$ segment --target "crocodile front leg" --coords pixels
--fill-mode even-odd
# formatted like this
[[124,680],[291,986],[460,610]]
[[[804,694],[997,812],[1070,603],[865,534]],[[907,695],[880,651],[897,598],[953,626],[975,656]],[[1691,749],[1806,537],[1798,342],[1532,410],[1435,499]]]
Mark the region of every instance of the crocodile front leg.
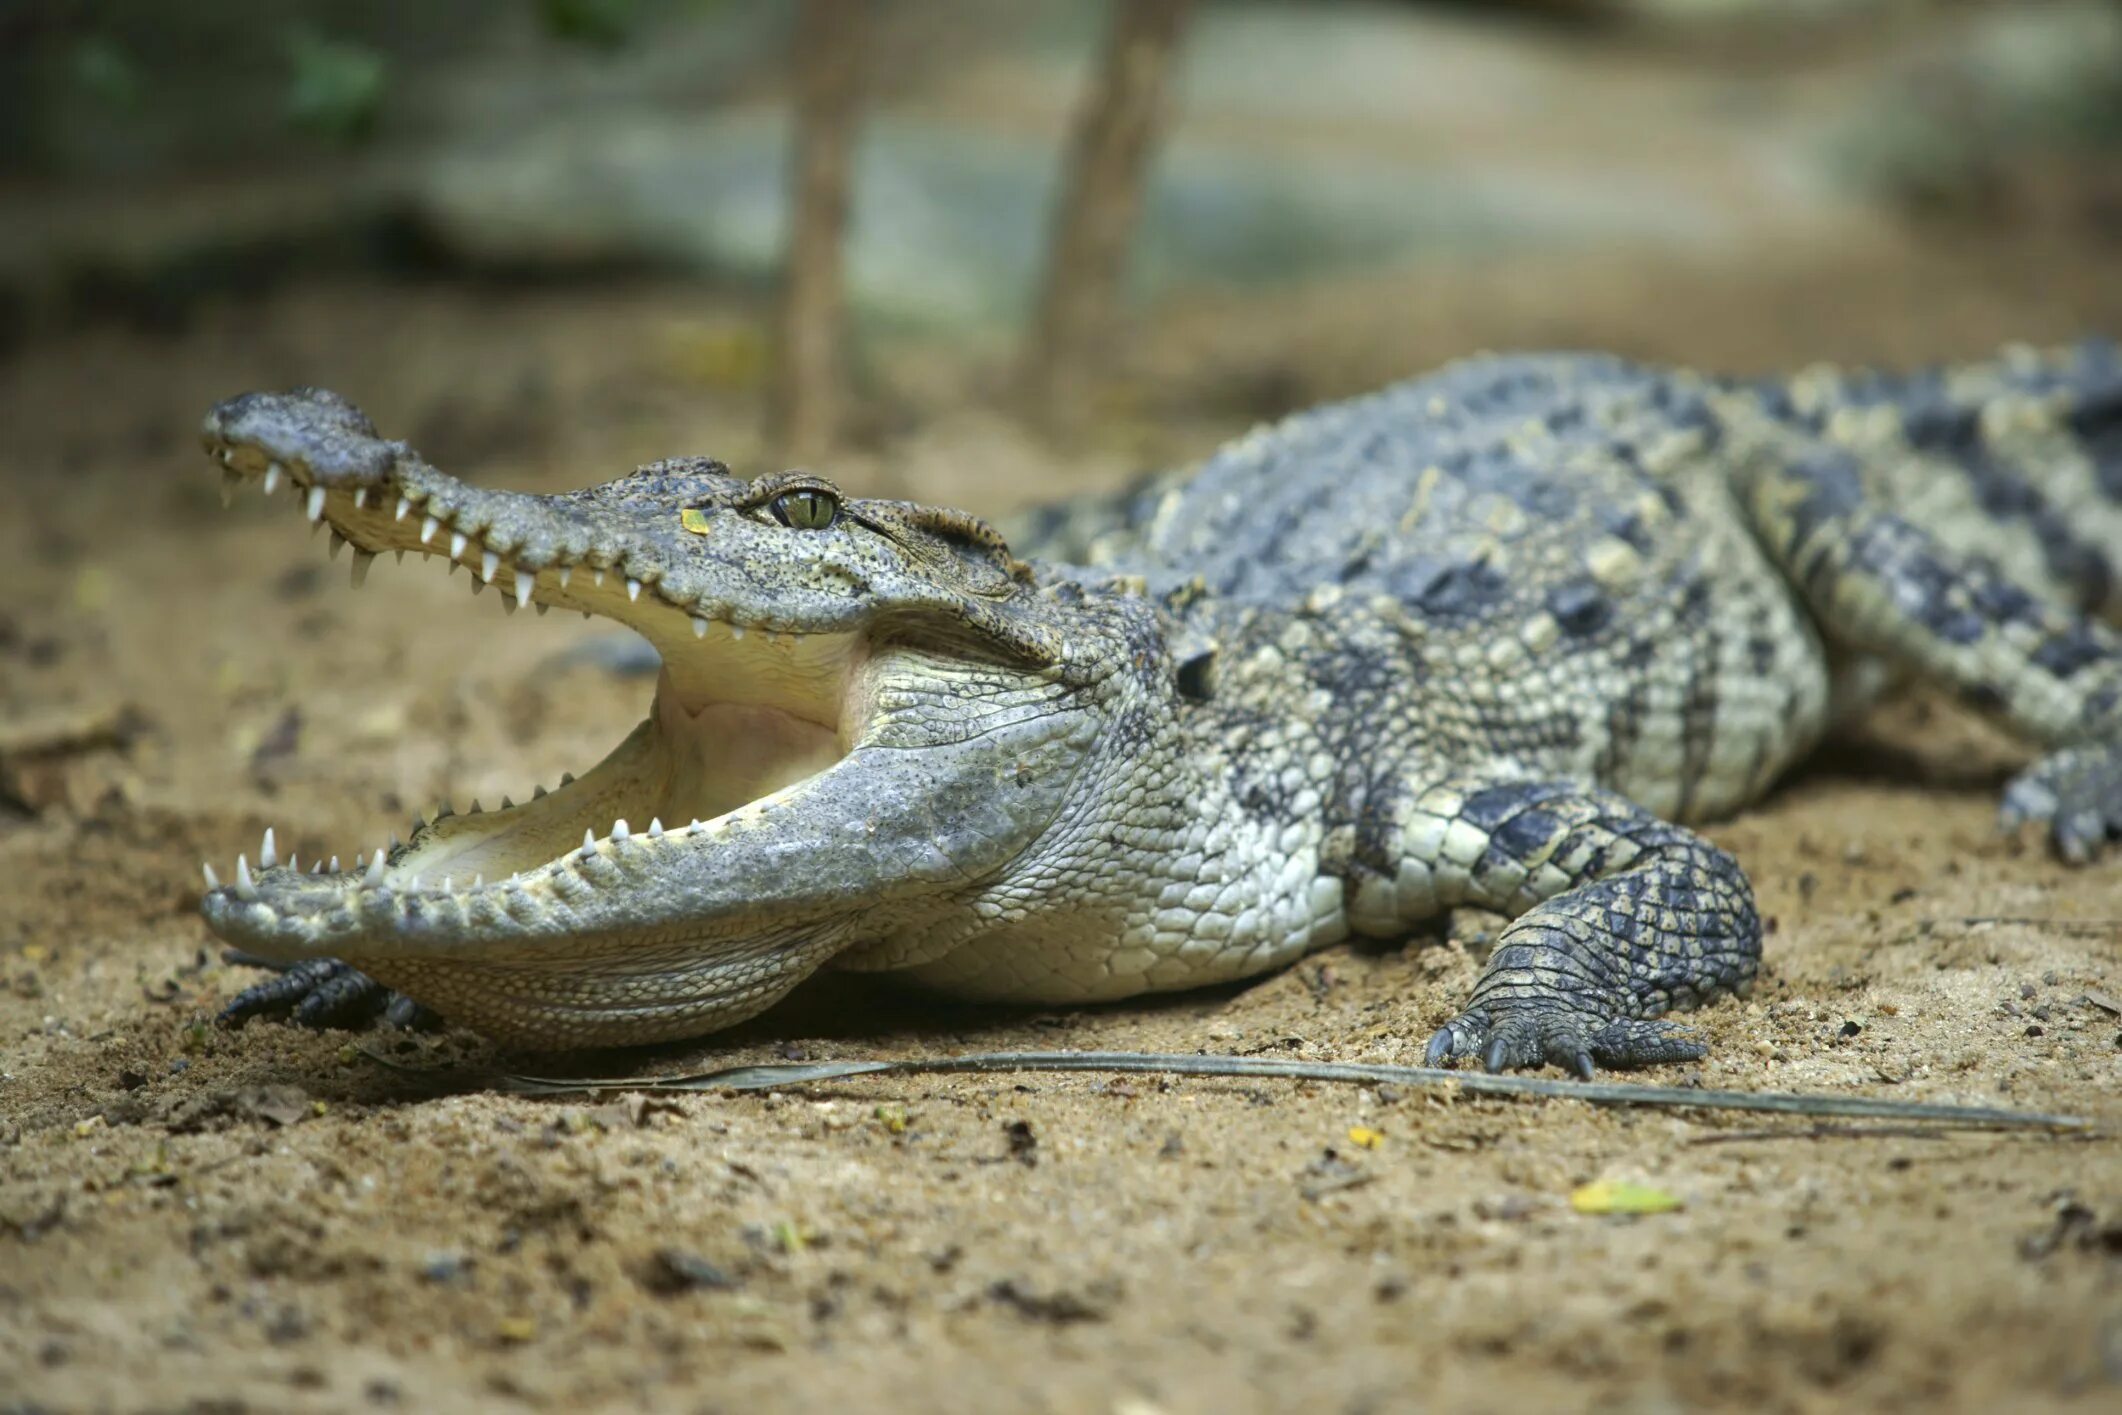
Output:
[[1567,781],[1491,782],[1438,784],[1415,797],[1401,821],[1404,853],[1391,888],[1392,908],[1403,920],[1467,904],[1511,915],[1464,1010],[1434,1034],[1428,1046],[1429,1065],[1477,1057],[1490,1071],[1555,1063],[1588,1078],[1596,1064],[1629,1067],[1698,1058],[1703,1045],[1659,1016],[1746,988],[1758,969],[1762,934],[1748,882],[1731,856],[1611,792]]
[[391,1025],[403,1027],[428,1026],[438,1021],[435,1014],[401,993],[395,992],[339,959],[313,959],[287,964],[235,949],[224,951],[225,963],[268,970],[271,976],[242,990],[224,1006],[215,1019],[223,1026],[239,1026],[254,1017],[285,1016],[293,1025],[315,1029],[360,1028],[380,1016]]

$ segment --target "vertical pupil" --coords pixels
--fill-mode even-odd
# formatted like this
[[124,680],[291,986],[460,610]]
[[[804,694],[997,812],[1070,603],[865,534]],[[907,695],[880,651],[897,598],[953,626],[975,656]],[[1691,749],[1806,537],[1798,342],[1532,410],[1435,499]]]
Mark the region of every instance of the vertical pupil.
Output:
[[823,529],[829,527],[837,517],[837,503],[830,495],[813,490],[806,489],[788,492],[774,502],[774,511],[787,525],[807,529]]

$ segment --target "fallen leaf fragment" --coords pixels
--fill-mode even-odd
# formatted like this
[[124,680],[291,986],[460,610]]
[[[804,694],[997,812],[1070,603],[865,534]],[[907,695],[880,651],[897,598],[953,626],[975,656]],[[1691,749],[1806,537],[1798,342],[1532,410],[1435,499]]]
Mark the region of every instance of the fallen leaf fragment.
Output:
[[1570,1196],[1571,1206],[1576,1212],[1593,1215],[1616,1214],[1649,1214],[1675,1211],[1684,1208],[1684,1200],[1668,1191],[1623,1180],[1600,1180],[1578,1187]]

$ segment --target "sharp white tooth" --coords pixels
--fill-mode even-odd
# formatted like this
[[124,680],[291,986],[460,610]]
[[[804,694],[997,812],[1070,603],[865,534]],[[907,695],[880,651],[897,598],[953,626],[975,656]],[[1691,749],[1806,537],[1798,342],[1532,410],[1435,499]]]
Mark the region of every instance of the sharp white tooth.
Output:
[[647,834],[651,838],[661,838],[665,833],[660,818],[652,818]]
[[627,596],[630,602],[637,602],[641,592],[641,585],[638,580],[628,577],[625,582]]
[[475,596],[481,593],[486,586],[486,582],[474,576],[469,578],[471,593]]
[[385,851],[380,847],[375,850],[362,881],[364,887],[372,888],[381,885],[384,875]]
[[269,827],[264,830],[261,846],[260,869],[271,868],[278,862],[273,829]]
[[215,870],[210,863],[202,862],[202,868],[206,885],[209,890],[220,889],[220,881]]
[[235,459],[233,450],[225,448],[220,451],[219,456],[220,461],[226,466],[233,466]]
[[572,565],[561,565],[558,570],[556,576],[558,587],[565,590],[571,581],[573,570]]
[[409,514],[412,508],[412,504],[408,498],[401,496],[397,499],[394,511],[394,520],[403,521]]
[[740,640],[744,637],[746,631],[743,627],[732,622],[730,625],[730,635],[733,641]]
[[254,880],[248,866],[247,859],[239,854],[236,876],[236,891],[239,897],[248,900],[256,899],[258,895]]
[[603,586],[605,578],[605,571],[601,568],[593,568],[593,584],[600,589]]
[[365,582],[369,569],[376,557],[374,553],[356,549],[350,563],[350,579],[354,588],[361,588]]
[[299,861],[299,857],[291,852],[287,865],[288,870],[292,873],[300,873]]
[[348,543],[343,535],[335,527],[330,534],[328,558],[336,559],[339,553]]
[[449,553],[452,559],[461,559],[469,543],[467,535],[461,531],[453,531],[449,543]]
[[610,835],[614,842],[623,842],[629,839],[630,834],[627,822],[623,819],[619,819],[614,822]]
[[369,491],[367,487],[356,488],[353,494],[353,504],[356,509],[365,509],[369,498]]
[[272,496],[277,490],[283,475],[283,467],[275,461],[268,464],[263,480],[263,494],[268,497]]
[[329,858],[328,872],[336,874],[341,872],[340,859],[335,854]]
[[501,801],[501,805],[500,809],[506,811],[514,808],[514,803],[509,795],[504,794]]
[[481,577],[488,581],[493,581],[499,569],[499,558],[497,553],[490,549],[483,551],[481,561]]
[[564,786],[572,784],[575,779],[574,774],[564,771],[560,779],[560,784]]
[[[226,508],[232,505],[235,492],[244,480],[240,474],[232,471],[227,471],[222,474],[220,492],[222,505]],[[228,455],[224,453],[224,458]]]
[[408,882],[406,886],[407,892],[412,893],[420,892],[424,886],[422,874],[415,873]]
[[326,489],[321,486],[312,486],[308,492],[306,502],[306,514],[311,521],[318,521],[322,517],[326,502]]
[[593,857],[596,852],[596,841],[592,830],[585,829],[584,839],[579,853],[585,858]]
[[476,874],[471,888],[474,892],[483,888],[483,873]]
[[325,863],[321,858],[314,862],[310,874],[317,875],[324,873]]
[[540,784],[534,785],[533,800],[541,799],[548,794],[547,789]]
[[429,544],[440,528],[441,523],[434,515],[430,514],[423,519],[419,537],[420,544]]
[[479,799],[475,797],[470,804],[469,809],[469,813],[474,815],[484,813],[484,808]]
[[440,892],[446,894],[453,892],[453,877],[445,874],[441,887]]
[[695,638],[704,638],[707,634],[709,625],[707,620],[697,616],[693,616],[691,622]]
[[697,818],[690,822],[688,830],[696,830],[702,827],[704,822]]

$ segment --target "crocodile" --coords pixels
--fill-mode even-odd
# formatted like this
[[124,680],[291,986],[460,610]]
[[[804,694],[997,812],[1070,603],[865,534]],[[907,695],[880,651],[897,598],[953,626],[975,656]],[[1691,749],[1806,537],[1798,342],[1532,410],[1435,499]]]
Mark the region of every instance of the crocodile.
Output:
[[229,485],[291,486],[308,518],[352,546],[355,583],[380,551],[440,556],[515,607],[568,608],[628,625],[661,657],[649,715],[597,766],[517,805],[440,814],[352,865],[281,860],[272,837],[224,883],[208,866],[203,918],[245,958],[288,970],[232,1004],[231,1017],[287,1007],[309,1022],[364,1017],[395,996],[514,1046],[557,1049],[691,1038],[756,1015],[821,967],[894,971],[963,999],[1082,1003],[1255,976],[1354,935],[1402,939],[1459,907],[1507,916],[1465,1003],[1426,1042],[1430,1065],[1628,1067],[1697,1059],[1704,1044],[1666,1015],[1751,986],[1763,929],[1740,864],[1691,827],[1737,812],[1887,687],[1916,679],[1944,687],[2036,749],[2002,795],[2002,817],[2083,863],[2122,833],[2122,608],[2122,352],[2093,342],[1907,374],[1814,367],[1789,378],[1721,378],[1590,354],[1486,356],[1256,430],[1192,467],[1034,514],[1015,539],[960,511],[850,495],[804,470],[744,478],[705,456],[660,461],[595,487],[547,496],[487,488],[442,474],[330,391],[246,394],[214,409],[203,434]]

